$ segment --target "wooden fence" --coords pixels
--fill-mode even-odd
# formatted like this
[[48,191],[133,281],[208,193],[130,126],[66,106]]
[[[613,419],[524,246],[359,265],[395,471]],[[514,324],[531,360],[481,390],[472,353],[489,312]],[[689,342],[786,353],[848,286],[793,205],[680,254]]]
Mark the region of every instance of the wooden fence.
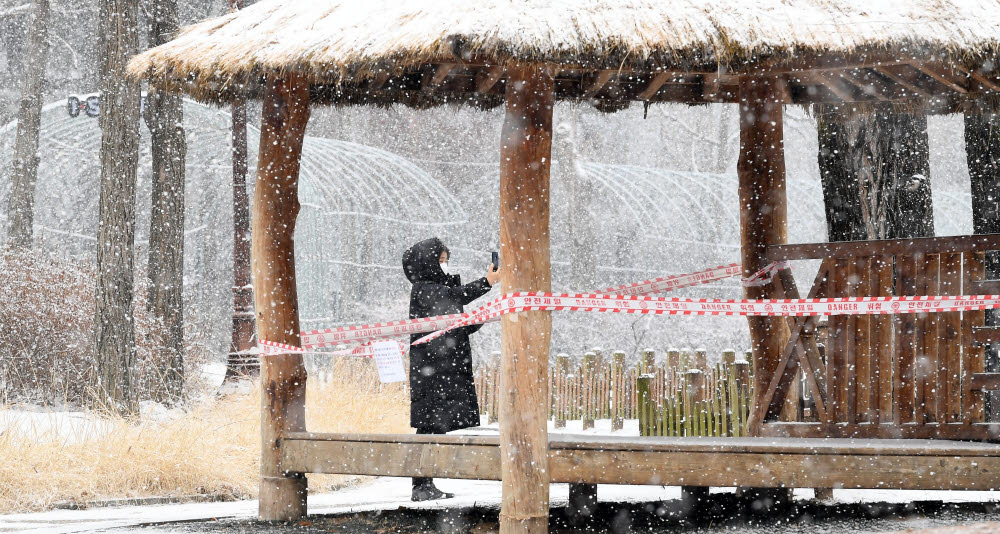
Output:
[[[752,396],[749,364],[747,360],[736,360],[735,351],[723,351],[721,364],[709,366],[705,350],[668,350],[664,360],[657,364],[655,351],[645,350],[637,366],[626,365],[624,351],[613,351],[608,360],[601,349],[595,349],[578,358],[560,353],[550,371],[548,383],[551,416],[557,428],[564,427],[567,421],[581,420],[583,429],[593,428],[596,419],[611,419],[611,430],[621,430],[626,419],[639,419],[640,435],[675,436],[744,436]],[[475,378],[480,413],[487,416],[490,423],[497,422],[497,396],[499,373],[499,352],[494,352],[489,362],[476,368]]]

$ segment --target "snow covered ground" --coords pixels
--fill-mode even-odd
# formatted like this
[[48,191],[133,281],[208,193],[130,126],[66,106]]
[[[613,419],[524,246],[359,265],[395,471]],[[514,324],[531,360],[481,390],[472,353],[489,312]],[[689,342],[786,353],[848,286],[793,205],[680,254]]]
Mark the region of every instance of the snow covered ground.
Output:
[[[257,500],[233,502],[217,502],[92,508],[87,510],[58,510],[36,513],[0,515],[0,533],[17,532],[96,532],[155,524],[183,521],[209,520],[213,518],[252,518],[256,516]],[[408,478],[380,478],[331,493],[309,495],[310,514],[339,514],[353,512],[405,508],[426,508],[499,507],[501,496],[500,482],[491,481],[439,480],[439,487],[457,495],[453,500],[416,504],[410,502],[410,484]],[[55,436],[69,441],[100,434],[106,426],[98,418],[81,412],[21,409],[0,411],[0,433],[12,428],[48,437]],[[959,491],[834,490],[834,501],[838,503],[903,503],[915,501],[971,502],[1000,502],[1000,492]],[[676,487],[600,485],[598,492],[600,501],[624,503],[668,501],[680,498],[680,489]],[[582,430],[581,421],[569,421],[565,428],[556,429],[550,421],[550,432],[557,433],[620,435],[638,435],[638,420],[626,420],[623,430],[612,432],[610,420],[598,420],[594,429]],[[568,497],[568,485],[555,483],[551,490],[552,507],[564,506]],[[494,423],[456,433],[485,435],[496,434],[499,427]],[[221,381],[222,366],[203,369],[206,380]],[[154,417],[171,417],[170,413],[156,406],[145,406],[144,410]],[[812,489],[795,490],[795,499],[813,499]],[[721,488],[712,491],[725,492],[733,489]]]
[[[257,513],[257,500],[236,502],[177,504],[88,509],[84,510],[59,510],[27,514],[0,515],[0,532],[74,533],[93,532],[170,522],[227,518],[252,519]],[[410,481],[406,478],[379,478],[361,485],[326,494],[309,495],[309,513],[319,515],[404,508],[435,509],[473,507],[499,507],[501,496],[500,482],[438,479],[439,488],[456,494],[455,499],[416,504],[410,502]],[[913,501],[975,502],[1000,501],[1000,492],[845,490],[834,490],[835,502],[908,502]],[[680,499],[680,487],[599,485],[598,498],[603,502],[652,502]],[[568,484],[553,484],[551,490],[552,507],[564,507],[568,497]],[[795,499],[812,499],[812,489],[795,490]],[[724,488],[713,491],[733,491]]]
[[[111,424],[92,412],[80,410],[64,410],[32,405],[16,405],[0,410],[0,434],[13,431],[27,439],[50,441],[58,440],[68,444],[99,436],[110,428]],[[221,385],[226,367],[222,361],[204,364],[200,369],[200,382],[205,391],[214,391]],[[140,412],[144,420],[159,420],[168,419],[182,414],[178,409],[169,409],[158,403],[145,401],[140,403]]]

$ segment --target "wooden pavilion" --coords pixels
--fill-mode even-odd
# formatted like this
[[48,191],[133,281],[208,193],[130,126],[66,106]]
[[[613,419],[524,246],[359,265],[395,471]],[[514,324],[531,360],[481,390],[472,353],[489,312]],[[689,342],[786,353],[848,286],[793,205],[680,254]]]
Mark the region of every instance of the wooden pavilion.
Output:
[[[655,2],[647,0],[510,1],[506,2],[353,0],[264,1],[240,12],[189,26],[170,42],[136,56],[130,64],[131,75],[205,101],[223,103],[244,95],[264,100],[253,221],[253,272],[259,337],[299,346],[293,241],[301,144],[312,104],[506,107],[501,141],[500,228],[504,291],[550,291],[549,174],[553,106],[556,101],[588,102],[607,112],[625,109],[633,102],[730,103],[739,104],[741,145],[738,167],[743,270],[750,274],[774,260],[823,259],[823,266],[809,296],[1000,293],[997,283],[983,280],[982,252],[1000,249],[1000,236],[786,245],[787,228],[782,113],[786,105],[894,102],[916,112],[945,113],[994,106],[1000,93],[996,56],[1000,35],[1000,5],[992,1],[916,0],[909,2],[829,0]],[[500,436],[495,438],[445,436],[312,434],[304,428],[305,371],[299,354],[268,357],[262,363],[262,450],[260,518],[289,520],[305,515],[306,472],[502,479],[501,532],[544,532],[547,527],[549,482],[571,482],[575,494],[593,498],[597,482],[699,486],[921,488],[1000,488],[1000,447],[946,439],[994,439],[1000,427],[983,421],[982,390],[1000,386],[998,374],[984,373],[982,344],[998,341],[997,330],[983,327],[983,312],[836,318],[832,347],[823,362],[812,337],[815,318],[750,317],[757,398],[751,424],[752,435],[795,438],[710,440],[658,438],[610,439],[571,437],[548,440],[543,399],[549,352],[550,312],[531,311],[503,316]],[[801,368],[815,400],[819,423],[776,423],[787,385]],[[746,289],[747,298],[799,297],[787,270],[771,285]]]

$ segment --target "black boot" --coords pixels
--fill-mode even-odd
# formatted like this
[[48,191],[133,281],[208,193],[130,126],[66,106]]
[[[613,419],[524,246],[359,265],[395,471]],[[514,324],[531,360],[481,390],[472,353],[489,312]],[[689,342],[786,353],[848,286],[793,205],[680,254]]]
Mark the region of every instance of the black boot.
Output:
[[411,500],[415,502],[453,498],[454,494],[441,491],[434,485],[432,478],[413,478],[413,483]]

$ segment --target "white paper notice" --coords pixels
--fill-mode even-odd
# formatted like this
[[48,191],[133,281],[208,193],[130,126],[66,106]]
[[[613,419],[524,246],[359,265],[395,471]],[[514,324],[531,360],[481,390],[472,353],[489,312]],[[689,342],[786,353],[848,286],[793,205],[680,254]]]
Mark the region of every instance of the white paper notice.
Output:
[[405,381],[407,378],[403,365],[402,352],[401,354],[399,343],[395,341],[381,341],[371,344],[381,383],[387,383]]

